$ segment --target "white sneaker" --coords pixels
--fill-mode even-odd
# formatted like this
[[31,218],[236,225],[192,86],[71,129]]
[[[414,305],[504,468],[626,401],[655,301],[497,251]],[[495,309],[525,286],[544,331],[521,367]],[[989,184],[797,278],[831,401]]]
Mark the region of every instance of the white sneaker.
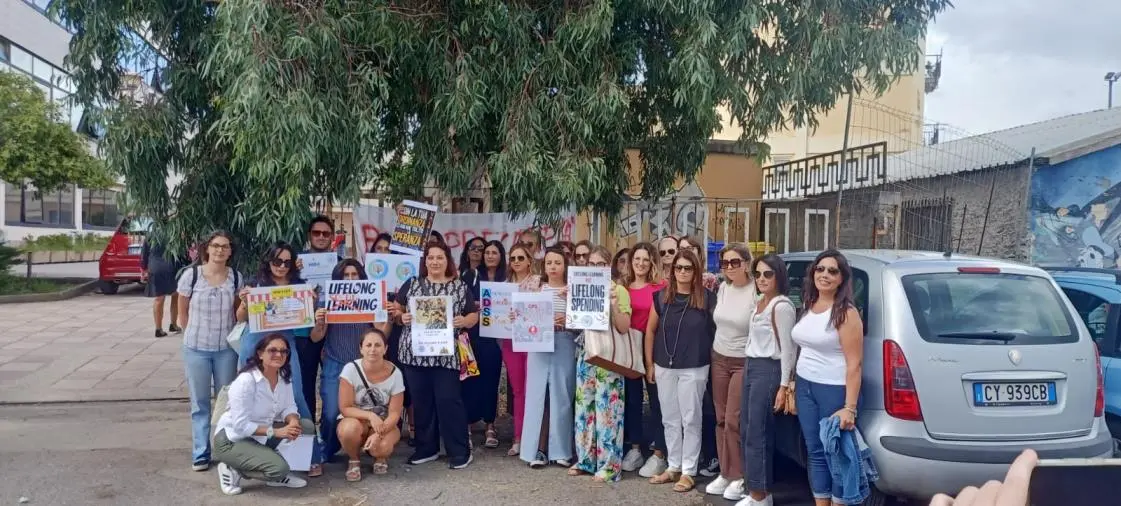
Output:
[[737,502],[735,506],[773,506],[773,495],[769,494],[764,500],[760,501],[755,500],[749,495],[745,495],[743,499]]
[[711,495],[719,495],[724,494],[731,482],[722,476],[718,476],[705,487],[705,493]]
[[622,470],[626,472],[632,472],[638,470],[643,464],[644,459],[641,451],[636,448],[632,448],[625,456],[621,465]]
[[657,476],[665,472],[668,466],[666,460],[660,457],[655,454],[650,457],[641,468],[638,473],[641,477],[650,478]]
[[728,500],[739,501],[744,497],[744,479],[733,480],[723,491],[723,497]]
[[237,470],[230,467],[224,463],[219,463],[217,467],[220,487],[222,492],[226,495],[237,495],[243,492],[240,486],[241,476]]
[[269,486],[276,487],[298,488],[302,488],[307,485],[307,481],[292,474],[290,474],[280,481],[269,481],[265,483]]

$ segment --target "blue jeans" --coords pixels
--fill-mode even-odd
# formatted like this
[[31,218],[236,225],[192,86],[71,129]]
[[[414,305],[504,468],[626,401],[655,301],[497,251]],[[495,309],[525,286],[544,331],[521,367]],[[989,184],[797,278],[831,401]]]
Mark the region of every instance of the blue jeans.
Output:
[[337,424],[337,417],[340,411],[339,402],[339,395],[340,375],[347,362],[341,362],[328,357],[323,358],[322,373],[320,381],[321,412],[320,427],[320,435],[323,442],[324,457],[328,460],[340,451],[341,445],[336,432]]
[[797,415],[802,434],[806,444],[808,465],[807,466],[810,487],[815,499],[829,499],[839,504],[843,495],[840,484],[833,481],[823,443],[820,437],[820,421],[832,415],[844,407],[846,394],[844,385],[830,385],[815,383],[798,376],[796,382],[796,394]]
[[[313,411],[307,403],[304,396],[300,394],[303,390],[303,386],[299,355],[296,351],[296,338],[291,331],[280,331],[285,335],[289,351],[289,362],[291,370],[291,382],[298,411],[302,419],[314,420]],[[237,365],[239,369],[245,365],[248,357],[252,355],[258,343],[269,333],[259,332],[247,332],[241,339],[239,348]],[[323,463],[321,442],[317,439],[317,443],[313,446],[312,459],[313,464]]]
[[211,455],[211,436],[212,400],[221,388],[230,384],[235,379],[237,372],[237,355],[231,348],[220,351],[202,351],[183,346],[182,350],[185,372],[189,390],[192,431],[192,463],[209,463]]

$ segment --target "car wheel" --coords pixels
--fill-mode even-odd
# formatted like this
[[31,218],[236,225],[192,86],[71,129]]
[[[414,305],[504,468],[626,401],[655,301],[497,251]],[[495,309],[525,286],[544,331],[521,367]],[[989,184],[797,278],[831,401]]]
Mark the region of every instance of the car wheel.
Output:
[[887,506],[896,504],[894,497],[885,494],[873,486],[871,486],[869,497],[863,502],[863,506]]
[[117,293],[119,289],[119,285],[111,281],[100,281],[98,286],[101,293],[108,295],[112,295]]

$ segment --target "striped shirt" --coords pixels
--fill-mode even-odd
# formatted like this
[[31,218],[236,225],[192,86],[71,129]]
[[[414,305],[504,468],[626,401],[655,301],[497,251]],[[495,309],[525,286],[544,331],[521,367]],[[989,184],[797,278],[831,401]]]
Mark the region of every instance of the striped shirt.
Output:
[[[182,296],[188,298],[188,321],[183,333],[183,345],[189,349],[201,351],[221,351],[229,348],[226,338],[235,325],[235,316],[234,309],[238,292],[243,287],[235,284],[235,277],[232,269],[228,268],[226,278],[220,286],[212,286],[204,276],[202,265],[185,269],[179,277],[177,291]],[[193,289],[191,285],[193,277],[195,281]]]
[[360,347],[364,331],[372,327],[367,323],[340,323],[328,325],[326,333],[324,349],[328,357],[333,360],[344,363],[353,361],[361,358]]
[[540,291],[543,293],[551,293],[554,307],[554,317],[564,317],[566,313],[567,298],[562,291],[563,288],[555,288],[548,285],[543,282]]

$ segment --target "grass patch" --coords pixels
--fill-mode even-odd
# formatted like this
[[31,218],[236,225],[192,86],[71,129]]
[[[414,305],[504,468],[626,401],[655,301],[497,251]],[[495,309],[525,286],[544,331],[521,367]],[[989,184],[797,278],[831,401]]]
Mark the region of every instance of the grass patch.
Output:
[[50,293],[62,291],[78,285],[78,284],[59,281],[42,278],[26,278],[0,274],[0,296],[11,295],[21,295]]

